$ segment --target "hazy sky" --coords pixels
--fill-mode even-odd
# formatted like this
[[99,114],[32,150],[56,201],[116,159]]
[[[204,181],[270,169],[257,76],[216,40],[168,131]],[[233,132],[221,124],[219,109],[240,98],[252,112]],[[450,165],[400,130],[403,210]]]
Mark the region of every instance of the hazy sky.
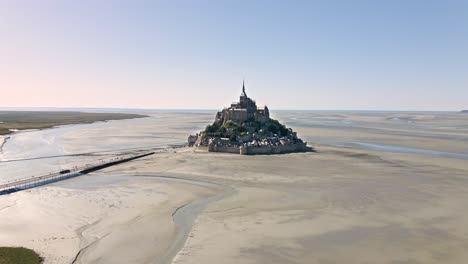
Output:
[[241,90],[242,78],[246,79],[247,94],[261,104],[266,104],[272,109],[339,109],[456,110],[468,108],[468,0],[413,0],[233,1],[183,1],[169,0],[165,1],[45,0],[0,0],[0,106],[110,107],[219,109],[238,99]]

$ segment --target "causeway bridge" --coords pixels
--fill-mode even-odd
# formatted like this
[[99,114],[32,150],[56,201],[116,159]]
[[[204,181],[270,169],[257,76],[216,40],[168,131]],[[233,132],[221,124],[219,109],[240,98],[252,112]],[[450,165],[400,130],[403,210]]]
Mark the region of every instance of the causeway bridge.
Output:
[[2,184],[0,184],[0,195],[3,195],[36,187],[48,184],[55,182],[72,178],[82,175],[86,174],[106,168],[112,166],[144,157],[155,154],[155,152],[147,152],[149,153],[136,154],[115,159],[108,161],[104,161],[98,164],[90,165],[79,168],[75,168],[73,171],[69,170],[63,170],[59,172],[49,174],[40,176],[35,176],[27,178],[16,180]]

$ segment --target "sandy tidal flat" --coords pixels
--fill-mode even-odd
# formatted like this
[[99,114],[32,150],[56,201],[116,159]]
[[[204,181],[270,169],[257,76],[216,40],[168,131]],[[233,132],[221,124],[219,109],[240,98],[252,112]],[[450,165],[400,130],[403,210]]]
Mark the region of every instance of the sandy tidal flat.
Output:
[[[29,247],[37,251],[45,258],[45,263],[168,263],[180,248],[172,242],[177,237],[176,226],[173,220],[173,214],[176,209],[194,200],[213,195],[214,191],[209,188],[158,180],[136,177],[132,179],[121,179],[116,182],[108,182],[105,187],[94,188],[80,185],[79,181],[84,179],[74,179],[67,182],[65,186],[49,186],[16,193],[3,197],[0,202],[0,243],[4,245]],[[83,178],[105,176],[94,174]]]
[[465,224],[468,219],[468,214],[464,213],[464,200],[468,198],[465,190],[467,170],[452,168],[448,162],[445,167],[433,166],[423,162],[407,163],[390,156],[379,156],[358,151],[343,151],[331,148],[323,148],[319,154],[293,154],[285,156],[247,158],[208,154],[193,154],[173,158],[186,160],[188,164],[181,168],[176,168],[171,172],[225,183],[236,188],[237,194],[209,206],[199,218],[184,248],[175,259],[174,263],[215,263],[221,259],[226,263],[463,263],[468,259],[465,249],[468,245],[468,230]]
[[[199,152],[192,149],[171,149],[146,158],[106,169],[98,173],[31,190],[0,197],[0,243],[4,245],[22,245],[37,250],[49,263],[95,263],[318,263],[378,263],[466,263],[468,259],[468,216],[465,209],[468,198],[468,167],[462,155],[440,155],[435,152],[464,154],[467,148],[468,128],[465,123],[467,117],[455,114],[387,113],[281,113],[277,118],[293,124],[300,134],[315,146],[318,152],[265,156],[246,156]],[[369,148],[352,144],[359,142],[387,146],[407,147],[408,152],[393,148]],[[75,142],[64,149],[79,149],[79,133],[73,130],[74,139],[64,137],[63,142]],[[176,130],[198,121],[194,118],[171,123],[171,129]],[[134,134],[148,136],[150,125],[145,123]],[[94,140],[100,140],[96,129],[86,135],[94,134]],[[132,131],[122,132],[127,140]],[[167,134],[168,129],[158,122]]]

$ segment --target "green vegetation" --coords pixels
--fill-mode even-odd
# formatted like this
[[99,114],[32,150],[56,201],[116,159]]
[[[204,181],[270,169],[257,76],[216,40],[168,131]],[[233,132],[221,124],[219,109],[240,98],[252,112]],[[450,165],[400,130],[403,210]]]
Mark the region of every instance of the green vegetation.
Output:
[[254,119],[252,118],[250,118],[244,122],[244,126],[250,128],[251,128],[256,132],[257,132],[262,128],[262,124]]
[[247,120],[241,125],[237,124],[237,123],[230,120],[221,125],[215,123],[206,127],[205,132],[207,136],[218,137],[223,137],[230,138],[231,142],[235,136],[238,135],[244,136],[249,131],[259,132],[262,128],[266,132],[270,132],[279,136],[287,136],[289,129],[285,125],[281,124],[278,120],[272,119],[267,123],[263,124],[251,118]]
[[222,132],[220,127],[215,124],[211,125],[208,125],[205,130],[205,133],[210,136],[221,137],[223,136],[225,131],[223,132]]
[[62,111],[58,112],[54,111],[0,111],[0,135],[10,134],[12,132],[8,129],[16,129],[20,130],[29,129],[39,129],[50,128],[55,126],[73,124],[86,123],[90,123],[98,121],[117,120],[147,117],[144,115],[116,113],[90,113],[82,112]]
[[42,258],[36,253],[32,250],[26,248],[20,247],[0,247],[0,264],[37,264],[42,263]]
[[280,136],[286,136],[288,132],[288,130],[285,125],[281,124],[278,120],[272,119],[271,119],[268,127],[268,131],[272,132],[273,134],[277,134]]
[[228,121],[224,123],[222,127],[227,128],[237,128],[238,126],[239,125],[231,120],[228,120]]
[[221,125],[221,126],[215,123],[206,127],[205,132],[207,136],[222,137],[232,138],[231,139],[232,142],[235,138],[235,135],[239,135],[238,134],[247,132],[246,126],[240,125],[230,120]]

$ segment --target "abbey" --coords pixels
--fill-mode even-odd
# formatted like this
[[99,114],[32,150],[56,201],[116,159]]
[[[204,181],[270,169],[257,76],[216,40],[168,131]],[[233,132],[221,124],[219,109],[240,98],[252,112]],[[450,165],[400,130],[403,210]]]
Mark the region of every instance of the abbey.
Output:
[[245,84],[243,81],[242,91],[239,102],[231,104],[231,106],[222,110],[222,111],[217,113],[215,122],[222,124],[230,120],[237,123],[241,124],[248,120],[253,120],[261,123],[265,123],[270,120],[268,107],[266,106],[262,109],[257,108],[256,102],[248,97],[245,91]]

